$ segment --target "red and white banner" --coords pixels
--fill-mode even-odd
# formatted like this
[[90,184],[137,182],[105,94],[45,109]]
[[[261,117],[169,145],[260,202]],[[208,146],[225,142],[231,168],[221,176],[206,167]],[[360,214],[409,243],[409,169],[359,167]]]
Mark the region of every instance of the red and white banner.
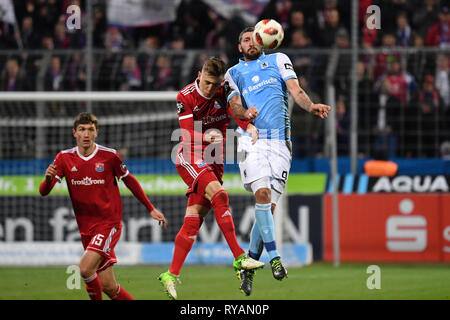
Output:
[[[339,207],[339,227],[340,257],[341,261],[429,262],[450,261],[450,194],[367,194],[363,195],[351,194],[349,195],[339,195],[338,201]],[[325,198],[324,223],[324,260],[333,261],[333,247],[332,202],[331,195],[327,194]]]

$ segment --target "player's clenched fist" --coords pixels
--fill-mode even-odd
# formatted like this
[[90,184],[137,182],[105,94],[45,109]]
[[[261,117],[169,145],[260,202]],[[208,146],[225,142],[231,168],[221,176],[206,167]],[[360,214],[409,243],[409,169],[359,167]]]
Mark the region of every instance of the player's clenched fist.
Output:
[[57,166],[53,164],[50,164],[48,168],[46,170],[45,174],[45,178],[47,182],[51,182],[56,175],[57,173]]
[[310,112],[317,116],[318,116],[323,119],[326,119],[331,108],[330,107],[330,106],[322,104],[312,104],[310,110]]
[[252,106],[246,110],[245,114],[246,120],[252,120],[258,116],[258,110],[253,106]]

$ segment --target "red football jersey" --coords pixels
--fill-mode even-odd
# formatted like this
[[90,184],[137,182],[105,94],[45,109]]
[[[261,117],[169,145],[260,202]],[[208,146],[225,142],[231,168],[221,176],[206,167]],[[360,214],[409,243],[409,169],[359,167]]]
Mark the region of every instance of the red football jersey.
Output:
[[112,225],[120,225],[123,213],[122,202],[117,181],[127,176],[129,172],[124,164],[115,150],[96,144],[94,152],[86,158],[79,153],[78,147],[62,151],[55,158],[54,163],[57,167],[57,173],[56,178],[61,182],[63,177],[65,177],[79,230],[82,235],[86,235],[93,234],[97,228]]
[[[203,134],[208,130],[214,128],[221,131],[223,139],[222,157],[226,139],[226,129],[228,128],[230,120],[230,114],[234,116],[227,102],[224,87],[219,88],[212,98],[208,98],[204,96],[198,86],[198,79],[184,88],[178,93],[177,100],[177,111],[179,119],[180,128],[185,130],[190,134],[188,140],[183,136],[178,152],[186,153],[189,149],[191,153],[190,160],[194,163],[194,155],[197,151],[199,155],[196,159],[203,158],[203,151],[210,143],[203,141]],[[239,126],[245,129],[250,121],[243,121],[234,117]]]

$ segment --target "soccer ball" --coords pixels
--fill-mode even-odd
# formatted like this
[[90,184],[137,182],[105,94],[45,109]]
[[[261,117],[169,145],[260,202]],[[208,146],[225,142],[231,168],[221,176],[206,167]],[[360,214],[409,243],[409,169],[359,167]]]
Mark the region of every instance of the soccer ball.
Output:
[[276,20],[270,19],[265,19],[260,21],[255,25],[255,29],[253,33],[253,39],[256,44],[265,49],[276,49],[281,43],[284,37],[284,32],[282,27]]

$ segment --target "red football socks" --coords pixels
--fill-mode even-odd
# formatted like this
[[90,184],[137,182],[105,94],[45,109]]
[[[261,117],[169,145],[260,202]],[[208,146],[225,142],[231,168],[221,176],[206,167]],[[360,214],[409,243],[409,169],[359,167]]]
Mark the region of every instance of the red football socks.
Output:
[[111,296],[109,297],[113,300],[134,300],[132,296],[124,289],[119,285],[115,293]]
[[216,221],[218,224],[233,254],[234,258],[238,257],[244,253],[244,250],[240,246],[237,240],[235,232],[235,228],[230,209],[229,208],[229,199],[228,195],[225,190],[222,189],[214,195],[211,199],[211,203],[213,207]]
[[175,247],[172,262],[169,271],[171,273],[178,276],[180,272],[185,260],[195,241],[196,237],[203,222],[203,218],[199,216],[188,216],[184,218],[184,223],[177,235],[175,239]]
[[86,289],[91,300],[103,300],[102,293],[102,286],[99,278],[95,272],[93,275],[86,279],[83,278],[84,281],[86,285]]

